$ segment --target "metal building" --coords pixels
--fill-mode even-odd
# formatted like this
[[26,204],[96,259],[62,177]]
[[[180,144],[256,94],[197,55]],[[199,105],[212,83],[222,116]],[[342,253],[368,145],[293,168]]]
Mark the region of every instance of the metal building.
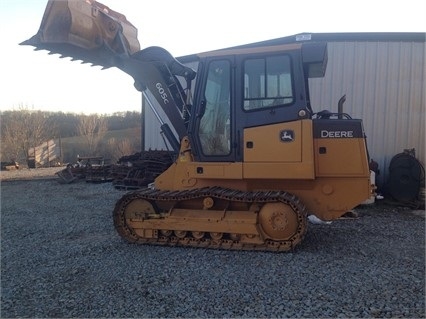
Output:
[[[426,33],[314,33],[310,34],[301,34],[240,46],[244,47],[281,44],[302,41],[328,42],[328,64],[325,78],[310,79],[311,99],[313,109],[317,111],[324,109],[337,112],[337,102],[345,94],[344,111],[354,118],[363,118],[370,157],[379,164],[380,174],[375,178],[378,184],[384,183],[387,179],[389,163],[393,156],[407,149],[415,149],[416,157],[421,163],[425,164],[425,129],[426,115],[425,111]],[[160,133],[159,125],[149,108],[143,108],[144,116],[144,149],[164,149],[165,145]],[[193,57],[188,56],[179,58],[185,64],[190,63]]]

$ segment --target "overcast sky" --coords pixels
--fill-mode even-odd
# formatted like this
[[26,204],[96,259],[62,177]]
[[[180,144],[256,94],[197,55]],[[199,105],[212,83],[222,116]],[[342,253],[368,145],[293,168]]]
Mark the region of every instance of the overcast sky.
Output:
[[[138,37],[142,48],[154,45],[163,47],[175,56],[179,56],[292,35],[304,32],[320,33],[325,32],[426,32],[426,0],[387,1],[361,0],[350,2],[308,0],[300,1],[264,0],[260,1],[238,0],[217,0],[213,1],[191,0],[101,0],[100,2],[125,15],[130,22],[138,28]],[[29,46],[17,45],[37,33],[48,0],[0,0],[1,79],[0,110],[17,109],[22,106],[37,110],[72,112],[79,113],[105,113],[140,110],[141,94],[134,89],[132,78],[115,68],[106,70],[73,62],[68,59],[59,59],[58,55],[48,55],[46,51],[35,51]]]

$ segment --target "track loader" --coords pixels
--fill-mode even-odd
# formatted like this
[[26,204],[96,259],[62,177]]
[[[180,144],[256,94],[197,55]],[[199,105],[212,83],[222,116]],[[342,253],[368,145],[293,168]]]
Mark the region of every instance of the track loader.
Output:
[[[276,45],[266,42],[190,55],[191,67],[161,47],[149,47],[141,50],[137,37],[137,30],[124,16],[93,0],[53,1],[49,0],[38,34],[21,44],[36,46],[36,50],[45,50],[106,68],[117,67],[134,78],[136,90],[141,91],[158,119],[170,146],[176,152],[176,161],[148,187],[127,193],[117,202],[113,211],[113,222],[118,233],[129,242],[147,244],[243,250],[289,251],[301,243],[307,230],[307,216],[312,214],[323,220],[335,220],[370,197],[372,193],[365,136],[361,119],[353,119],[339,108],[337,113],[314,110],[310,100],[308,78],[324,77],[327,64],[327,44],[307,41]],[[167,115],[168,121],[160,117],[159,108]]]

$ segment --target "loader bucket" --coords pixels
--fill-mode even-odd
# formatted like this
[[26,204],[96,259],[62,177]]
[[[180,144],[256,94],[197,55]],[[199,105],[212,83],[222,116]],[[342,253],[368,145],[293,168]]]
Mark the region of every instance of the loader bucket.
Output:
[[31,38],[19,44],[28,45],[34,46],[38,50],[47,50],[53,53],[58,53],[65,57],[70,57],[76,60],[81,60],[85,63],[91,63],[94,65],[100,65],[106,68],[114,66],[113,58],[119,55],[130,55],[140,50],[140,46],[137,36],[137,29],[127,20],[125,16],[108,8],[108,7],[94,0],[49,0],[47,4],[43,18],[38,33]]

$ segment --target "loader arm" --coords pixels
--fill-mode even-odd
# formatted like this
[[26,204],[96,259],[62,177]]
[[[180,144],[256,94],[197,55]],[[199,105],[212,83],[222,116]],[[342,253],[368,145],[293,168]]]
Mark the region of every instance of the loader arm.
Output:
[[[151,47],[141,50],[137,36],[137,29],[121,14],[94,0],[49,0],[39,30],[36,35],[19,44],[35,46],[35,50],[47,50],[52,54],[60,54],[62,58],[67,57],[104,68],[116,67],[133,77],[136,90],[143,92],[148,90],[158,103],[148,103],[153,107],[158,104],[164,111],[178,135],[180,141],[187,133],[186,124],[189,115],[190,85],[196,74],[194,70],[183,65],[179,62],[166,50],[159,47]],[[184,77],[187,88],[183,88],[177,76]]]
[[[158,47],[150,47],[135,53],[129,57],[117,57],[115,66],[124,72],[132,76],[135,81],[135,88],[142,92],[146,90],[150,92],[167,116],[177,133],[180,141],[187,133],[186,123],[190,112],[189,98],[191,81],[195,78],[196,73],[190,68],[183,65],[174,58],[169,52],[162,48]],[[186,82],[186,88],[184,89],[177,77],[182,76]]]

